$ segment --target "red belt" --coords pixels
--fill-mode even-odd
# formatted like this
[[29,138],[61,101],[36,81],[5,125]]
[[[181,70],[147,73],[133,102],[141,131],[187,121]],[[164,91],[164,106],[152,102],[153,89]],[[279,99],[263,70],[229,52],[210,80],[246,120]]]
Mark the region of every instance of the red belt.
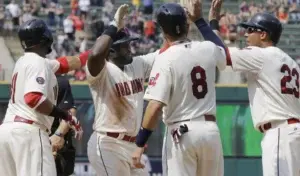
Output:
[[[15,122],[19,122],[29,124],[34,124],[35,122],[31,120],[29,120],[19,116],[15,116],[14,121]],[[47,134],[49,131],[47,128],[46,130]]]
[[[271,122],[264,124],[259,126],[259,130],[262,134],[263,133],[268,130],[272,128],[272,126]],[[291,118],[286,120],[288,124],[300,123],[300,120],[295,118]]]
[[[209,121],[216,122],[216,117],[213,115],[204,115],[204,117],[205,121]],[[171,124],[175,124],[180,122],[184,122],[194,120],[192,119],[186,119],[188,120],[176,121],[171,123]]]
[[[120,140],[122,140],[133,143],[134,143],[136,139],[135,135],[134,137],[132,136],[124,135],[124,137]],[[118,136],[121,135],[121,133],[107,132],[106,131],[106,135],[110,137],[116,138],[120,137]]]

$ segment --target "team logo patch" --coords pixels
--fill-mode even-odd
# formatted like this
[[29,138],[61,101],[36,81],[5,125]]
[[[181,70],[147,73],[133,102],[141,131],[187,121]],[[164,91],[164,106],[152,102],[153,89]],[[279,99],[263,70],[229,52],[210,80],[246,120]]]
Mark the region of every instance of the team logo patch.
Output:
[[149,85],[151,86],[155,86],[156,84],[156,82],[159,77],[159,73],[157,73],[155,77],[151,77],[149,80]]
[[37,83],[42,84],[46,83],[45,82],[45,79],[42,77],[37,77],[36,79]]

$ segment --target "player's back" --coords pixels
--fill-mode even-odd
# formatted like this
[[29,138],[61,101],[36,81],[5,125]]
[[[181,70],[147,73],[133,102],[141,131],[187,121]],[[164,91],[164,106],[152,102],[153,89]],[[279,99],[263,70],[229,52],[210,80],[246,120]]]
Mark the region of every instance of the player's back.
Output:
[[169,99],[169,103],[165,109],[164,107],[164,119],[166,123],[182,120],[196,118],[200,117],[206,114],[210,114],[214,115],[216,112],[215,75],[217,64],[224,70],[226,63],[224,51],[212,43],[207,41],[203,42],[193,41],[194,42],[183,43],[172,46],[158,57],[155,64],[161,64],[161,62],[168,62],[171,74],[172,80],[170,80],[172,85],[171,91]]
[[[54,104],[56,104],[56,95],[55,88],[57,92],[57,82],[54,73],[51,68],[47,63],[45,59],[33,53],[25,53],[16,63],[13,73],[11,85],[11,97],[9,101],[8,107],[4,121],[8,122],[13,121],[16,116],[19,116],[26,119],[35,121],[37,123],[45,125],[49,130],[53,122],[53,118],[43,115],[39,113],[33,108],[29,107],[26,103],[24,97],[26,93],[33,92],[41,92],[43,91],[48,93],[42,93]],[[39,68],[40,70],[36,69]],[[39,71],[42,70],[42,72]]]
[[281,120],[291,118],[300,118],[299,83],[299,76],[300,70],[298,65],[293,59],[280,49],[276,47],[269,47],[267,48],[253,48],[253,50],[258,51],[263,58],[263,64],[261,69],[258,74],[248,74],[248,88],[250,101],[252,108],[252,113],[255,126],[274,120]]

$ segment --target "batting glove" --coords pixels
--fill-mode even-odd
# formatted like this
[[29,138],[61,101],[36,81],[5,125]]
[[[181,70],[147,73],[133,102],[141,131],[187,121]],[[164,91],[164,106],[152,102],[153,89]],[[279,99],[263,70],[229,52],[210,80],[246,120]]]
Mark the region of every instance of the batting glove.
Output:
[[74,131],[75,135],[75,137],[77,140],[81,140],[83,133],[83,131],[79,121],[76,117],[70,114],[67,122],[68,122],[70,128]]
[[114,21],[110,23],[112,24],[110,25],[113,25],[117,27],[118,29],[118,31],[123,28],[125,27],[125,17],[128,13],[129,5],[125,4],[124,4],[120,6],[117,10],[114,16]]

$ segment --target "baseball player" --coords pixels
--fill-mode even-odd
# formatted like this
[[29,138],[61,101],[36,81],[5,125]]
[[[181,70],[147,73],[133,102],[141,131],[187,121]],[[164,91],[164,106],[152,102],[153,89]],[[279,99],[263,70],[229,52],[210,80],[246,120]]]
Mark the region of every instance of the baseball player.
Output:
[[[300,176],[300,171],[299,167],[300,161],[300,119],[299,82],[299,76],[300,70],[298,65],[291,57],[276,46],[279,41],[282,31],[282,25],[278,19],[272,15],[267,13],[257,13],[247,22],[241,23],[240,26],[246,29],[245,35],[248,47],[238,50],[229,50],[227,64],[231,66],[234,71],[239,71],[247,74],[248,88],[248,92],[253,122],[256,129],[264,134],[261,144],[262,151],[263,176]],[[206,31],[206,33],[202,33],[207,40],[216,41],[218,40],[216,35],[210,34]]]
[[1,175],[10,176],[34,176],[38,175],[51,176],[56,175],[54,159],[49,141],[49,133],[54,117],[65,120],[76,133],[80,139],[82,132],[79,122],[74,116],[56,106],[57,92],[58,90],[56,78],[54,73],[62,73],[80,67],[81,63],[85,62],[86,56],[74,57],[63,57],[58,60],[51,60],[45,59],[46,55],[51,52],[51,46],[53,39],[50,31],[44,22],[38,19],[33,19],[22,24],[18,32],[19,38],[25,51],[24,55],[18,59],[13,72],[11,90],[11,96],[6,114],[3,122],[0,128],[0,165]]
[[158,51],[143,56],[139,56],[132,58],[130,48],[130,42],[137,39],[130,36],[124,27],[124,17],[128,12],[128,5],[121,5],[118,9],[111,24],[97,40],[91,52],[88,60],[86,69],[88,81],[95,107],[95,119],[93,127],[94,132],[90,138],[88,145],[88,157],[91,164],[99,176],[124,176],[147,175],[147,170],[134,168],[132,164],[131,155],[136,148],[135,143],[135,138],[141,123],[143,110],[144,80],[149,77],[153,63]]
[[[159,120],[159,114],[163,110],[163,120],[167,127],[167,132],[165,139],[164,151],[166,151],[163,163],[167,165],[167,170],[165,174],[172,176],[223,176],[223,157],[222,146],[219,131],[216,122],[215,68],[217,67],[222,70],[226,67],[226,57],[224,49],[211,42],[188,41],[187,36],[189,26],[186,12],[181,6],[175,3],[163,4],[158,10],[157,15],[157,21],[162,29],[164,36],[170,47],[156,57],[150,76],[149,83],[144,98],[149,101],[141,128],[136,139],[136,144],[138,148],[133,155],[133,162],[136,167],[143,167],[140,160],[144,149],[144,146]],[[190,20],[195,22],[202,17],[200,11],[193,11]]]

